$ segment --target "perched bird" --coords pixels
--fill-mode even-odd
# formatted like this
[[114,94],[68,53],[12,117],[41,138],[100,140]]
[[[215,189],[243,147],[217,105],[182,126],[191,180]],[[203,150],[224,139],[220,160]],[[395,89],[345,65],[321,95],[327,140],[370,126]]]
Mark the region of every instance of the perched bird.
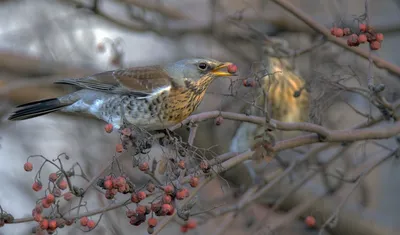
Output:
[[88,114],[112,124],[116,128],[120,128],[124,120],[131,124],[150,131],[165,129],[180,122],[189,116],[200,104],[208,87],[215,78],[232,76],[236,75],[237,66],[229,62],[223,63],[212,59],[202,58],[193,58],[178,61],[170,64],[128,68],[104,72],[77,79],[63,79],[55,82],[55,84],[64,84],[76,86],[79,90],[61,97],[41,100],[17,106],[17,110],[10,116],[8,120],[22,120],[36,117],[57,111]]
[[[305,80],[296,72],[288,59],[280,58],[279,50],[288,50],[289,45],[286,40],[279,38],[270,38],[273,39],[264,46],[265,54],[265,60],[268,74],[262,78],[262,86],[257,89],[257,98],[255,101],[256,106],[247,104],[244,108],[246,113],[257,116],[263,116],[262,110],[256,107],[264,107],[265,99],[263,91],[267,92],[268,110],[271,118],[285,122],[304,122],[308,121],[309,113],[309,105],[310,95],[305,88]],[[264,128],[258,125],[249,123],[241,123],[234,136],[231,143],[230,150],[236,152],[240,152],[245,151],[253,146],[258,141],[255,137],[263,134]],[[294,131],[292,132],[278,133],[284,135],[280,138],[286,137],[287,138],[300,134]]]
[[[279,38],[271,38],[271,41],[267,42],[264,48],[265,54],[265,61],[268,74],[262,78],[261,87],[257,88],[257,94],[255,102],[256,106],[247,104],[244,108],[244,112],[251,115],[260,116],[264,115],[262,111],[258,107],[264,107],[265,103],[264,91],[268,93],[267,100],[268,110],[271,118],[285,122],[304,122],[308,121],[310,104],[309,106],[310,95],[305,88],[306,83],[304,79],[296,72],[288,59],[281,58],[280,53],[281,50],[288,50],[289,45],[286,40]],[[231,142],[230,151],[235,152],[242,152],[254,147],[256,143],[260,141],[256,136],[263,136],[265,130],[263,126],[249,123],[242,122],[238,128]],[[253,156],[254,161],[245,161],[244,164],[253,182],[257,182],[257,172],[263,172],[266,168],[267,161],[271,159],[266,159],[267,155],[260,147]],[[285,132],[274,131],[274,135],[277,140],[293,137],[301,133],[295,131]],[[259,160],[266,160],[261,162]]]

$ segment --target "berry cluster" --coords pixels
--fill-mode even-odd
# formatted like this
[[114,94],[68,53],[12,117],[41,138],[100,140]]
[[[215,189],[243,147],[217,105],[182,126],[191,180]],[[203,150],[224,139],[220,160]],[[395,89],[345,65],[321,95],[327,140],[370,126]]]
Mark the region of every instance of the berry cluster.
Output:
[[115,177],[112,175],[108,175],[103,179],[99,179],[97,183],[98,186],[107,191],[105,193],[105,198],[108,199],[114,199],[114,198],[117,193],[127,194],[129,193],[133,193],[134,189],[134,187],[132,183],[127,180],[124,176]]
[[[74,175],[74,170],[65,171],[61,165],[51,164],[59,169],[57,170],[59,171],[50,173],[47,179],[48,183],[46,183],[45,195],[38,200],[32,211],[32,216],[37,225],[34,229],[33,232],[38,235],[47,233],[48,234],[53,234],[57,232],[57,229],[74,224],[75,219],[68,219],[63,217],[58,211],[58,205],[61,200],[69,201],[75,196],[71,191],[63,192],[69,188],[69,184],[68,180]],[[28,160],[23,166],[25,171],[30,172],[34,169],[32,162],[29,162],[29,158],[34,157],[41,157],[46,160],[39,168],[32,185],[32,190],[39,192],[44,188],[40,178],[42,166],[51,161],[41,156],[34,155],[28,158]],[[96,226],[96,222],[85,217],[80,218],[80,224],[90,230],[94,229]],[[56,158],[61,161],[61,156],[64,156],[67,161],[69,158],[66,154],[61,154]],[[74,187],[77,197],[78,194]]]
[[[126,211],[126,215],[132,225],[139,226],[147,220],[149,234],[152,234],[157,224],[157,219],[153,216],[170,216],[174,214],[175,210],[175,200],[183,200],[189,196],[189,190],[186,188],[176,188],[172,185],[161,186],[157,186],[153,183],[148,183],[146,186],[147,193],[145,190],[136,191],[134,185],[128,181],[127,177],[121,176],[116,177],[111,175],[107,175],[102,179],[98,180],[97,185],[106,191],[105,196],[108,199],[113,199],[117,193],[128,194],[126,193],[131,193],[130,201],[136,204],[136,208],[133,210],[129,209]],[[160,200],[154,201],[149,205],[145,205],[141,204],[148,196],[158,192],[162,194]],[[192,176],[189,182],[191,187],[196,187],[199,183],[199,178]],[[146,172],[149,168],[148,162],[144,162],[139,165],[139,169]],[[177,165],[181,168],[185,167],[184,161],[180,161]],[[193,222],[187,226],[187,229],[194,228]],[[147,218],[151,213],[151,217],[147,219]]]
[[[44,197],[39,200],[32,211],[32,215],[34,219],[39,225],[35,228],[37,234],[42,234],[45,230],[49,234],[55,233],[57,228],[62,228],[73,224],[74,220],[67,220],[58,216],[53,214],[55,208],[59,200],[63,197],[67,201],[71,200],[74,195],[70,192],[65,192],[63,195],[62,190],[66,190],[68,188],[68,184],[66,180],[64,180],[60,173],[52,172],[48,178],[49,182],[48,193]],[[41,181],[37,179],[32,185],[32,189],[36,192],[40,191],[43,187]],[[24,164],[24,169],[27,171],[31,171],[33,168],[33,164],[29,162]],[[46,209],[49,209],[49,216],[42,215]]]
[[360,24],[359,27],[359,31],[358,33],[352,32],[350,28],[344,28],[334,27],[330,30],[332,35],[337,37],[341,37],[348,36],[347,42],[348,46],[352,47],[356,47],[367,42],[368,42],[371,50],[378,50],[381,48],[381,44],[384,38],[384,37],[382,33],[377,33],[373,28],[368,26],[365,24]]

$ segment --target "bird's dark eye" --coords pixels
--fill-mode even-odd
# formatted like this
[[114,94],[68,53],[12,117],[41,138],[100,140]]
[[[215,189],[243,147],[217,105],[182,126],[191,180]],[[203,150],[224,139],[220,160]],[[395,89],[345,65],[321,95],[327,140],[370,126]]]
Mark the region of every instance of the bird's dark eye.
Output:
[[198,68],[201,70],[205,70],[208,69],[208,64],[203,62],[198,64]]

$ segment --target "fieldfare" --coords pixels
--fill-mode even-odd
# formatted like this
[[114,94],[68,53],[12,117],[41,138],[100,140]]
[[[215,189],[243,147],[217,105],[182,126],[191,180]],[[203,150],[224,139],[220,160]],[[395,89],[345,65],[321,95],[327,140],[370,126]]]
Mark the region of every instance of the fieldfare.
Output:
[[25,120],[57,111],[88,114],[112,124],[116,128],[120,128],[126,120],[130,124],[150,131],[165,129],[180,122],[189,116],[200,104],[208,87],[216,77],[236,76],[236,66],[229,62],[223,63],[212,59],[200,58],[191,58],[162,66],[158,65],[121,69],[99,73],[87,77],[75,79],[63,79],[55,82],[55,84],[66,84],[76,86],[79,90],[61,97],[41,100],[17,106],[17,110],[10,116],[8,120]]

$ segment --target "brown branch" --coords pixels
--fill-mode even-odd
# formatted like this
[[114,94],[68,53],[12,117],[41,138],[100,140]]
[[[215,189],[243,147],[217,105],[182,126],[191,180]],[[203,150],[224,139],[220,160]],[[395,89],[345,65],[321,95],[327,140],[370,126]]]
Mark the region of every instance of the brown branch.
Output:
[[[314,30],[322,34],[330,41],[366,59],[369,59],[369,52],[366,51],[360,48],[353,47],[349,47],[346,41],[341,38],[338,38],[330,34],[330,30],[323,25],[317,22],[313,19],[309,15],[286,0],[271,0],[283,8],[288,11],[301,20]],[[398,76],[400,76],[400,67],[397,66],[375,55],[371,55],[371,58],[375,65],[380,68],[385,69],[389,72]]]
[[[315,134],[304,135],[294,138],[278,142],[273,148],[276,151],[281,151],[285,149],[292,148],[304,145],[320,142],[339,142],[356,141],[370,139],[383,139],[392,137],[400,133],[400,121],[395,122],[394,124],[388,127],[355,129],[337,130],[330,130],[322,126],[310,123],[294,123],[282,122],[270,119],[272,124],[279,130],[290,131],[300,131],[311,132]],[[263,125],[265,119],[263,117],[253,116],[249,116],[242,114],[227,112],[211,111],[190,116],[180,124],[171,127],[170,130],[174,130],[190,122],[199,122],[220,116],[226,119],[246,122]]]

